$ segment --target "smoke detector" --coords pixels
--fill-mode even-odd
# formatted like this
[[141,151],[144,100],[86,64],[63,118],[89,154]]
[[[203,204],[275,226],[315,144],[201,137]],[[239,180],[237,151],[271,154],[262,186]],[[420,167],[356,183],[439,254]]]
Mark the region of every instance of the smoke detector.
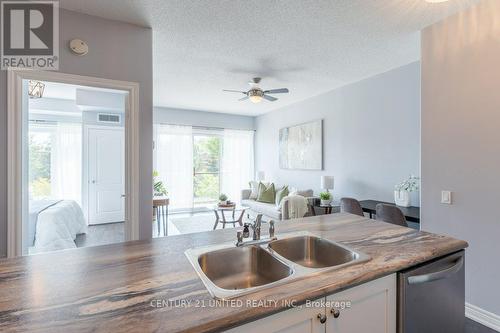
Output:
[[83,40],[79,39],[72,39],[69,44],[69,46],[71,50],[75,55],[82,56],[87,54],[88,52],[88,45]]

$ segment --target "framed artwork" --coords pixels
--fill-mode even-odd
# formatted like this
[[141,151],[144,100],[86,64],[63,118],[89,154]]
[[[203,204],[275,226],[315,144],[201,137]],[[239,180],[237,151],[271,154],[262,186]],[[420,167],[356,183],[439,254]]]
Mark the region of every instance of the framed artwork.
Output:
[[323,163],[322,159],[323,155],[323,124],[322,120],[319,120],[280,129],[279,134],[279,161],[281,169],[319,170],[323,169]]

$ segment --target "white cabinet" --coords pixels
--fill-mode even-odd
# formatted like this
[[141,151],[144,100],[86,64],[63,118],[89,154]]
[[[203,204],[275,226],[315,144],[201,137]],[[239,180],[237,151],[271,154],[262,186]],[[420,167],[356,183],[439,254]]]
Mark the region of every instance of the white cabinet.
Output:
[[[361,332],[380,333],[396,333],[396,274],[372,281],[327,297],[327,306],[332,304],[339,305],[336,309],[326,308],[327,317],[326,328],[326,333],[357,333]],[[342,305],[347,305],[350,301],[350,307],[346,307],[342,310]]]
[[290,310],[284,311],[270,316],[235,328],[225,333],[340,333],[358,333],[362,332],[379,333],[396,333],[396,273],[388,276],[351,288]]
[[237,327],[225,332],[228,333],[293,333],[325,333],[325,325],[320,322],[319,316],[325,318],[325,308],[307,308],[303,306],[278,313],[274,315]]

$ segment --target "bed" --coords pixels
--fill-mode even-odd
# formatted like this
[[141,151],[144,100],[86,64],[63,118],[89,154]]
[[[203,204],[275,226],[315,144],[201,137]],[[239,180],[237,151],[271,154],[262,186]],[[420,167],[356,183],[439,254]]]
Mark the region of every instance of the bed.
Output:
[[30,202],[28,234],[27,244],[29,244],[29,254],[76,248],[75,240],[77,234],[87,233],[87,225],[81,208],[78,203],[72,200],[38,200]]

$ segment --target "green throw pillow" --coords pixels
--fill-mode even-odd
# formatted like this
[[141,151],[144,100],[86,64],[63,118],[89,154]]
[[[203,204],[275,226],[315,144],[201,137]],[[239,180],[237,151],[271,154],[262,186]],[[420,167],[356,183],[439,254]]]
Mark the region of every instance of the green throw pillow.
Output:
[[275,202],[276,206],[278,206],[280,205],[283,198],[289,195],[289,193],[288,186],[283,186],[283,187],[277,190],[276,191]]
[[275,194],[276,196],[274,184],[272,183],[266,186],[265,184],[259,182],[257,202],[271,203],[275,203]]

